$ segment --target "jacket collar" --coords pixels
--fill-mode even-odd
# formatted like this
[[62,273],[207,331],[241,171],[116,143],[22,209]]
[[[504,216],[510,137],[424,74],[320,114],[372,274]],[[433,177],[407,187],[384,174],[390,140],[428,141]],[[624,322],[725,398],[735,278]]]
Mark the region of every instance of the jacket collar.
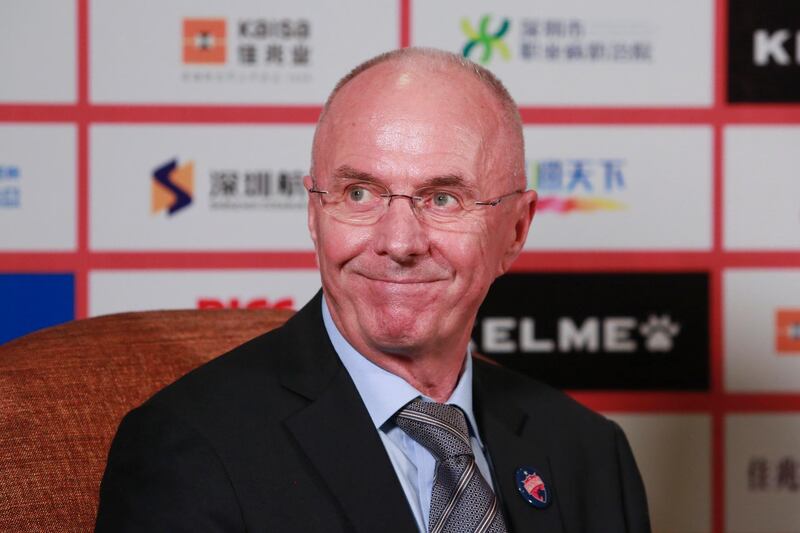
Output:
[[[536,412],[528,413],[515,403],[509,389],[510,383],[506,371],[497,367],[495,363],[487,363],[476,359],[474,380],[476,413],[494,475],[495,492],[501,501],[510,531],[535,531],[545,533],[564,532],[559,505],[545,437],[536,433]],[[515,473],[521,467],[532,467],[542,477],[549,493],[550,505],[544,509],[535,508],[521,497]]]
[[306,406],[286,419],[283,424],[294,437],[332,494],[338,501],[355,531],[363,533],[378,531],[417,532],[416,522],[379,435],[350,377],[341,364],[326,333],[321,316],[321,291],[283,327],[282,334],[286,335],[287,347],[281,357],[281,381],[284,386],[309,400]]

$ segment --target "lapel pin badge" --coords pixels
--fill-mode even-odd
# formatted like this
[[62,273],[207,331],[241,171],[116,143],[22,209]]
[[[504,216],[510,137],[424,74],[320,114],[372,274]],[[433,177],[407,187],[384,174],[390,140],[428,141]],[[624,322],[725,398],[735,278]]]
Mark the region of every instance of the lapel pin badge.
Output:
[[518,492],[524,500],[536,508],[543,509],[549,506],[551,500],[549,491],[544,481],[534,468],[526,467],[518,467],[515,474]]

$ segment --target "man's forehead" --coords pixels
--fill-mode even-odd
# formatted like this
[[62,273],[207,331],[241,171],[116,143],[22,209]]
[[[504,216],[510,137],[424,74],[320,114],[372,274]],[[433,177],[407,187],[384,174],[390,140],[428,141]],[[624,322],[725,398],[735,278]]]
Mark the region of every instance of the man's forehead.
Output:
[[482,82],[462,69],[451,65],[443,65],[421,58],[417,61],[391,61],[377,65],[363,72],[342,87],[331,103],[328,115],[335,123],[346,123],[350,117],[366,112],[384,120],[392,117],[399,119],[406,115],[413,115],[415,111],[446,114],[449,109],[458,110],[451,116],[472,119],[477,123],[484,121],[499,122],[498,117],[501,107],[495,96]]
[[330,175],[343,164],[393,182],[405,181],[409,187],[416,187],[435,177],[450,175],[459,176],[468,187],[483,188],[488,172],[505,167],[504,134],[501,125],[504,114],[494,95],[478,80],[464,71],[453,68],[431,71],[419,65],[381,64],[367,70],[342,87],[328,109],[315,149],[315,172],[319,175]]

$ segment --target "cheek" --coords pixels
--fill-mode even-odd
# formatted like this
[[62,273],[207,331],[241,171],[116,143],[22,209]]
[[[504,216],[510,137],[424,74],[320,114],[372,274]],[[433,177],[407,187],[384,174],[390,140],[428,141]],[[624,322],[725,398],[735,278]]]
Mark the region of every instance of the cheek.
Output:
[[[474,285],[481,286],[484,282],[479,281],[494,270],[494,247],[490,237],[485,231],[465,233],[453,233],[442,235],[432,247],[434,260],[446,262],[464,282]],[[464,288],[468,291],[472,286]]]
[[317,228],[318,241],[317,245],[319,258],[321,266],[329,268],[340,268],[350,260],[366,250],[370,242],[370,237],[368,229],[356,226],[347,226],[324,217],[319,220]]

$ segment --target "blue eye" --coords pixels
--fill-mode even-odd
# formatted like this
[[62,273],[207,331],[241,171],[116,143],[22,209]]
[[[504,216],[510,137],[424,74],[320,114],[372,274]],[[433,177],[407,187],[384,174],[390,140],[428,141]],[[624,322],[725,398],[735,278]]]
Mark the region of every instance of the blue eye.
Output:
[[347,191],[347,196],[348,200],[356,203],[360,203],[368,201],[372,198],[372,194],[367,188],[359,186],[352,186]]
[[458,207],[459,203],[457,197],[452,194],[445,191],[434,191],[430,196],[430,202],[433,207],[440,209],[453,209]]

